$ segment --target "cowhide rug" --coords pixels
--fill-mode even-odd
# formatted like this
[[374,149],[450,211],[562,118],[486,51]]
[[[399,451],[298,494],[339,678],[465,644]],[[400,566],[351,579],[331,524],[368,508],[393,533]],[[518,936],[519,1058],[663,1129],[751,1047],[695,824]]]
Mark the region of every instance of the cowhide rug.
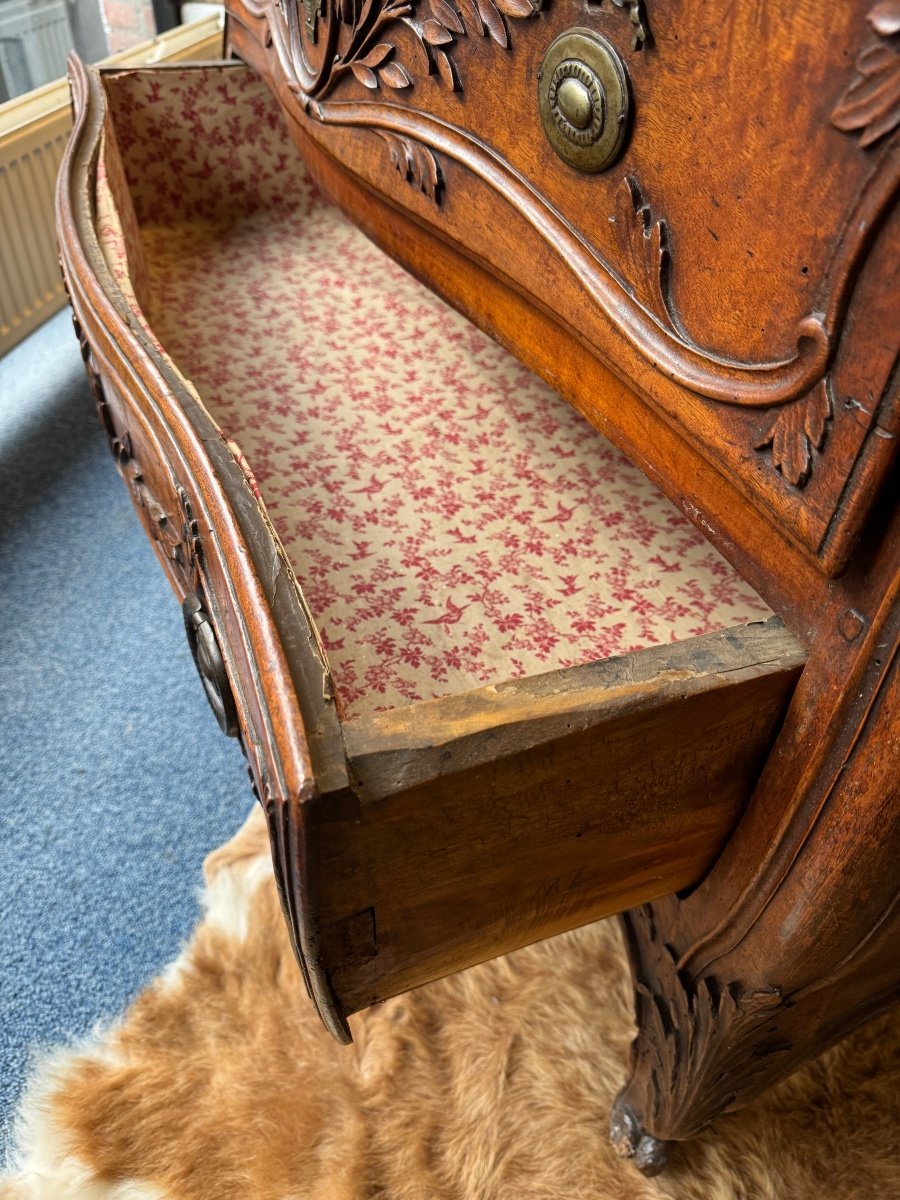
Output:
[[352,1018],[355,1045],[340,1048],[320,1028],[300,985],[278,909],[262,822],[255,814],[237,836],[208,859],[205,916],[181,957],[139,997],[118,1025],[79,1049],[62,1051],[39,1070],[22,1110],[15,1173],[0,1181],[1,1200],[538,1200],[896,1200],[900,1195],[900,1019],[891,1015],[868,1025],[740,1114],[723,1118],[702,1138],[675,1153],[671,1167],[657,1180],[645,1180],[610,1151],[606,1129],[610,1102],[622,1078],[632,1029],[626,966],[615,922],[601,922],[420,989]]

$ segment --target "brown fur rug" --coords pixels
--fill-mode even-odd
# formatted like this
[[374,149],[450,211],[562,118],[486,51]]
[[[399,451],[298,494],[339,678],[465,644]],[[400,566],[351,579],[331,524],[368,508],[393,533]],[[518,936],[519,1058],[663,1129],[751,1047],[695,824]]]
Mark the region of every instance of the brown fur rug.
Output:
[[676,1151],[664,1176],[647,1181],[614,1155],[607,1141],[608,1110],[623,1075],[632,1028],[626,966],[615,922],[601,922],[419,989],[352,1018],[355,1045],[341,1048],[321,1030],[299,983],[276,900],[262,822],[255,813],[241,832],[207,860],[207,913],[181,957],[139,997],[118,1026],[77,1050],[67,1050],[43,1064],[20,1114],[16,1173],[0,1181],[1,1200],[519,1200],[894,1200],[900,1196],[900,1018],[891,1015],[869,1025],[739,1114],[723,1118],[699,1140]]

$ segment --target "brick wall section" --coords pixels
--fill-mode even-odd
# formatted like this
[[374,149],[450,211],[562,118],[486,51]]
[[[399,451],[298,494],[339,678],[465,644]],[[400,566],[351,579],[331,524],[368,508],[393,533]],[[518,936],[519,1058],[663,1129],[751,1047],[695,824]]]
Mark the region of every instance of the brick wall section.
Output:
[[151,0],[100,0],[104,23],[107,33],[110,53],[116,53],[129,48],[140,42],[153,37],[156,31]]

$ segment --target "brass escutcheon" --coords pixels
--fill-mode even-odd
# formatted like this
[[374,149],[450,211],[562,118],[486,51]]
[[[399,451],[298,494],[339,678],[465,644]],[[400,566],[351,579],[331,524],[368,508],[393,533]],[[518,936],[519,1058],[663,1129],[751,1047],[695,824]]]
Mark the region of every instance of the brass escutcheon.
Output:
[[559,36],[550,46],[538,73],[538,102],[543,128],[555,152],[574,168],[587,173],[596,173],[609,167],[621,154],[629,132],[632,106],[627,73],[624,63],[615,48],[601,35],[587,29],[573,29]]

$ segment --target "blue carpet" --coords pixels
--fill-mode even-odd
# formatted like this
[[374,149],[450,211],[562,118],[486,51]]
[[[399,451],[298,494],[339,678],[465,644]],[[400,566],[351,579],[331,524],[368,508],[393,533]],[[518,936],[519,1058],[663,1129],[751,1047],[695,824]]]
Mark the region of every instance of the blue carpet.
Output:
[[86,1034],[99,1019],[113,1017],[176,952],[196,922],[202,858],[241,824],[252,802],[239,747],[218,732],[187,649],[178,605],[142,531],[96,418],[69,315],[65,310],[0,361],[0,1159],[7,1152],[13,1111],[34,1052]]

